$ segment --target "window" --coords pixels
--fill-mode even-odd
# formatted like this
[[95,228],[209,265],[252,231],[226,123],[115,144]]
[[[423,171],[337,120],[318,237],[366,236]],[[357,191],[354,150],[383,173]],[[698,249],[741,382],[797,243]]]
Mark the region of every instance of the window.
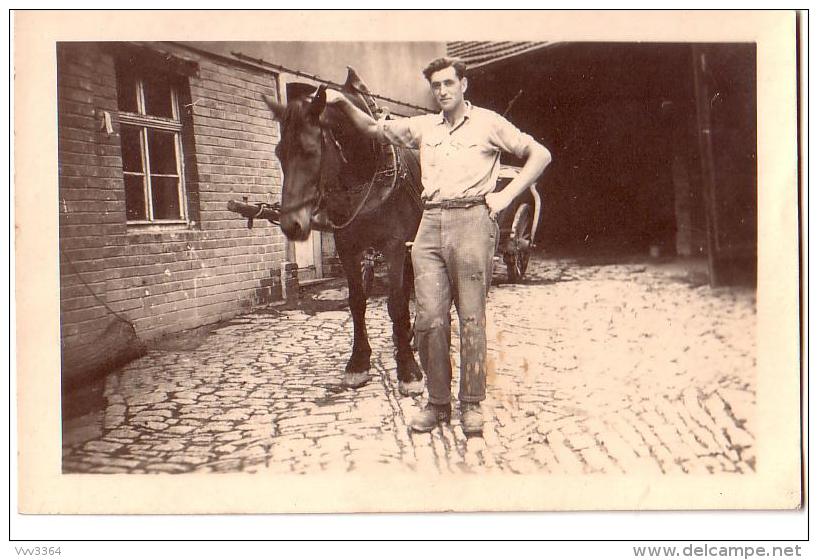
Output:
[[129,224],[187,223],[188,214],[183,165],[182,140],[181,136],[183,127],[179,105],[179,87],[170,74],[159,71],[146,71],[132,65],[118,64],[117,69],[117,88],[126,208],[126,217]]

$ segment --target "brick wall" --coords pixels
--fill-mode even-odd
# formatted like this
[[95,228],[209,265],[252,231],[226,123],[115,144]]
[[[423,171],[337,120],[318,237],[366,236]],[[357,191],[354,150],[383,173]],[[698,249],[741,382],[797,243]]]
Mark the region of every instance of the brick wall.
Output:
[[[198,73],[188,77],[189,93],[182,96],[187,127],[183,137],[190,224],[167,226],[127,226],[125,214],[125,196],[120,144],[114,54],[109,44],[63,43],[58,46],[58,98],[61,296],[61,331],[64,348],[93,342],[113,317],[105,305],[134,324],[142,340],[218,321],[280,296],[279,271],[285,256],[285,240],[278,227],[262,221],[249,231],[244,220],[225,208],[231,198],[271,202],[280,198],[280,172],[273,154],[279,131],[260,94],[276,95],[275,76],[165,43],[160,48],[198,63]],[[107,133],[103,125],[105,111],[112,116],[113,133]]]

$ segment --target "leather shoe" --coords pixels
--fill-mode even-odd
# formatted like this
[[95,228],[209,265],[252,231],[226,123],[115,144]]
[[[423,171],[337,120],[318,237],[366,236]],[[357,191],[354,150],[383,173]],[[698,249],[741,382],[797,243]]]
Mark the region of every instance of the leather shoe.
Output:
[[468,436],[471,435],[482,435],[483,429],[483,416],[480,403],[475,403],[461,402],[460,408],[461,410],[461,423],[464,434]]
[[424,409],[411,420],[410,427],[413,431],[422,433],[429,432],[440,423],[449,423],[451,416],[451,405],[436,405],[432,403],[428,403]]

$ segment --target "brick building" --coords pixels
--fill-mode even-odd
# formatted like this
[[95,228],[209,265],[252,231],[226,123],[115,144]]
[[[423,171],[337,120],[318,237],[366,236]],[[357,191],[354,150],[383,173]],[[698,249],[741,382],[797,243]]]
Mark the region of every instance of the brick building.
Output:
[[133,324],[140,337],[147,340],[172,332],[214,322],[281,296],[281,269],[286,260],[286,242],[279,228],[261,221],[252,229],[225,207],[228,199],[274,202],[280,194],[280,171],[273,154],[279,131],[260,95],[277,95],[276,75],[222,57],[172,44],[90,43],[60,43],[57,48],[59,165],[61,329],[63,349],[80,348],[97,340],[116,314]]

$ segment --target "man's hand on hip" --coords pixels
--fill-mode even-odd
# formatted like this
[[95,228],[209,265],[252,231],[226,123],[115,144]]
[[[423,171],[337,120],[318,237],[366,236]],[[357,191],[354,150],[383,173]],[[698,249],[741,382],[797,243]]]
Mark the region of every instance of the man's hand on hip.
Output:
[[485,196],[486,204],[488,206],[490,217],[496,219],[500,212],[510,205],[513,199],[510,199],[504,191],[494,192],[490,193]]

